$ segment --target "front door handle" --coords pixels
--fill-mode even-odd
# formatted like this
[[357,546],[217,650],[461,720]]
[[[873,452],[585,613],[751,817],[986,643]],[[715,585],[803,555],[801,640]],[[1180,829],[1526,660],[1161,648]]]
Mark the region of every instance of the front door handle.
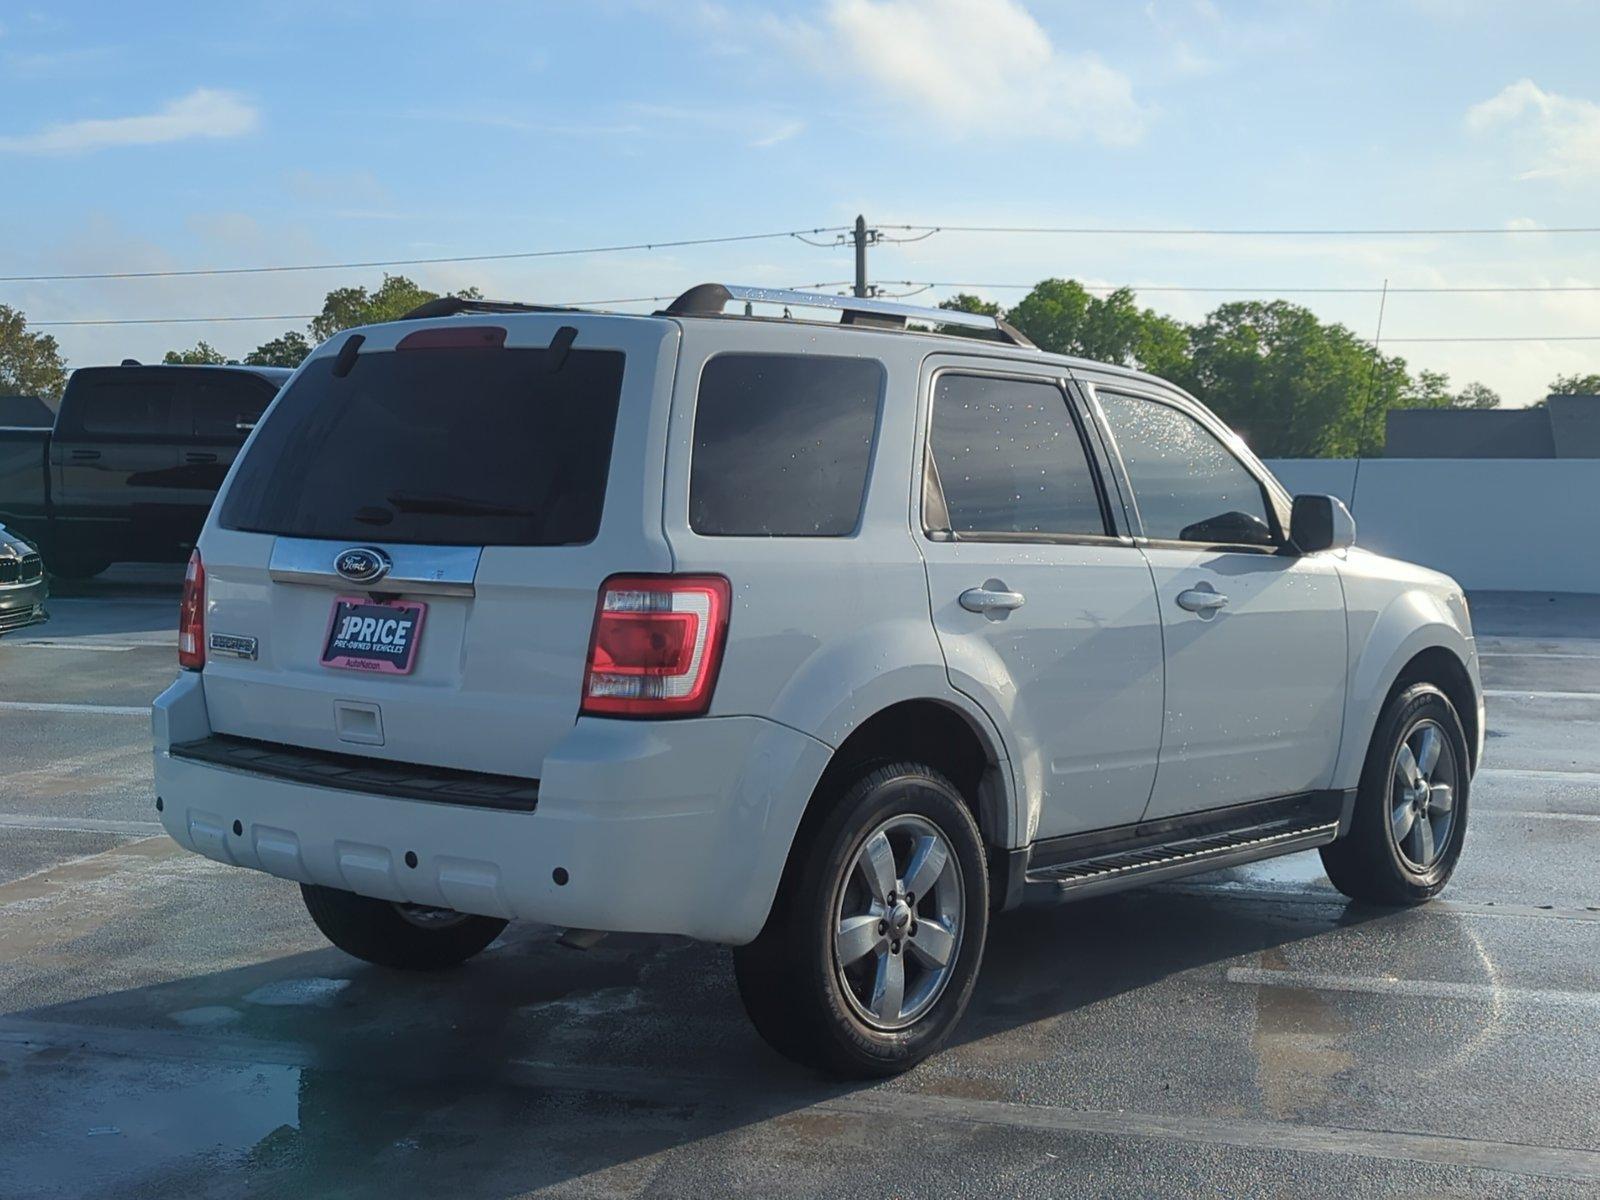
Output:
[[94,461],[99,460],[102,456],[101,452],[97,450],[79,449],[70,450],[69,458],[74,461]]
[[1019,609],[1026,599],[1021,593],[1009,590],[999,580],[987,580],[983,586],[966,590],[959,596],[959,604],[968,611],[987,615]]
[[1210,590],[1190,589],[1180,593],[1176,598],[1177,604],[1185,610],[1203,615],[1213,614],[1228,603],[1228,596]]
[[192,464],[208,464],[218,462],[218,454],[210,452],[196,452],[192,451],[185,453],[185,462]]

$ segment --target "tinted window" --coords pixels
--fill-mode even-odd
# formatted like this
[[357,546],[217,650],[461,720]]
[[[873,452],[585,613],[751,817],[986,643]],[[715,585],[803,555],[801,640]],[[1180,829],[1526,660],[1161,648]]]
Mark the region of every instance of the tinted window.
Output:
[[552,545],[590,542],[598,532],[623,374],[621,353],[573,349],[558,371],[547,371],[544,350],[418,349],[360,354],[347,377],[334,378],[331,355],[311,363],[262,424],[228,493],[219,519],[227,528],[331,539],[467,545]]
[[1259,482],[1220,440],[1195,419],[1175,407],[1145,399],[1100,392],[1099,400],[1129,476],[1147,538],[1215,543],[1275,544],[1264,494]]
[[940,375],[934,394],[930,441],[952,530],[959,533],[1106,534],[1106,529],[1093,473],[1063,392],[1054,384],[951,374]]
[[190,403],[193,436],[210,441],[241,442],[273,397],[273,389],[247,378],[214,377],[209,380],[189,385],[185,390]]
[[96,380],[74,389],[74,402],[81,432],[89,436],[136,436],[173,439],[187,434],[177,409],[173,387],[170,382]]
[[856,529],[862,506],[884,375],[880,362],[868,359],[791,355],[729,354],[710,359],[703,369],[697,401],[690,492],[690,525],[698,533],[717,536],[846,536]]

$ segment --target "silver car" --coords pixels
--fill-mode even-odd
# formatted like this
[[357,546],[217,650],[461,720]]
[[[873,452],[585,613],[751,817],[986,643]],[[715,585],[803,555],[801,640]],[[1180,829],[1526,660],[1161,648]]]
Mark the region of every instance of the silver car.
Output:
[[[154,706],[156,806],[175,840],[213,859],[299,882],[312,919],[339,948],[388,968],[450,967],[488,947],[512,918],[577,929],[680,934],[732,945],[739,991],[756,1028],[782,1054],[846,1075],[902,1071],[940,1046],[969,1002],[992,916],[1031,900],[1060,901],[1314,847],[1343,891],[1377,902],[1418,902],[1441,890],[1460,856],[1484,723],[1476,649],[1462,589],[1446,576],[1354,549],[1355,524],[1337,498],[1289,495],[1241,441],[1191,396],[1151,375],[1043,353],[993,317],[708,284],[648,317],[443,299],[396,322],[340,333],[307,359],[264,415],[219,494],[191,564],[180,623],[180,677]],[[908,323],[963,327],[964,337],[910,330]],[[805,308],[832,309],[837,321],[791,319]]]
[[0,525],[0,635],[44,622],[49,618],[45,605],[48,597],[48,585],[41,558],[36,548],[17,534]]

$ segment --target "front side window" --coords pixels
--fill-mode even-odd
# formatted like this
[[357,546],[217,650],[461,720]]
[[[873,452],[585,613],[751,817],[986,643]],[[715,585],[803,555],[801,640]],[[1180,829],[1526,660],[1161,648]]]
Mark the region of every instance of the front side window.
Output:
[[193,436],[202,440],[240,443],[256,423],[273,396],[273,392],[252,378],[222,379],[209,380],[193,385],[188,389]]
[[1105,535],[1107,531],[1096,483],[1082,439],[1061,389],[1055,383],[947,373],[939,376],[934,390],[929,446],[948,514],[948,528],[957,534],[980,538],[982,534]]
[[1147,399],[1102,391],[1097,394],[1107,423],[1121,453],[1147,539],[1204,543],[1270,546],[1277,545],[1262,484],[1226,446],[1200,422],[1174,406]]
[[779,354],[723,354],[709,360],[703,368],[696,405],[689,508],[691,529],[704,536],[847,536],[856,529],[862,507],[885,374],[882,364],[875,359]]

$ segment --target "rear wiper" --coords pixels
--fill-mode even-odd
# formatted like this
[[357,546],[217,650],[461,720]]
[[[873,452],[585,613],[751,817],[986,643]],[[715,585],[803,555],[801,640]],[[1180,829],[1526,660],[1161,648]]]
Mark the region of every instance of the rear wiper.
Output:
[[442,515],[524,517],[536,515],[535,510],[465,497],[442,493],[394,492],[385,497],[386,502],[398,511]]

